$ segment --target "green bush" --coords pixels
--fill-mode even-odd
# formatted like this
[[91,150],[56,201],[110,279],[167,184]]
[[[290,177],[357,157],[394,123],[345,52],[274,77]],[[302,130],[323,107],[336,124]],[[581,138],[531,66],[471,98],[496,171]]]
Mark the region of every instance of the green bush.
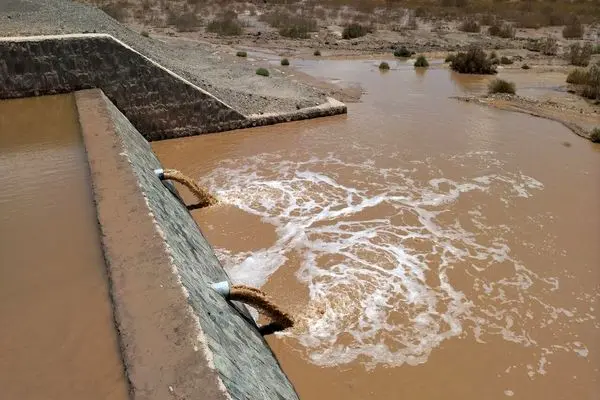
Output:
[[575,18],[563,28],[562,34],[565,39],[582,39],[584,32],[584,27],[578,19]]
[[587,82],[588,77],[587,75],[587,71],[581,68],[576,68],[569,73],[566,80],[567,83],[580,85],[588,83]]
[[262,14],[258,19],[265,22],[271,26],[278,29],[280,35],[285,37],[301,39],[305,39],[309,38],[309,33],[319,30],[316,19],[294,14],[280,9],[275,11]]
[[545,38],[540,40],[539,43],[539,48],[543,55],[553,56],[558,53],[558,43],[556,39],[552,37],[547,37]]
[[453,54],[448,54],[445,59],[444,61],[445,63],[449,63],[453,61],[455,57],[455,55]]
[[515,84],[501,79],[494,79],[488,86],[488,94],[500,93],[511,94],[515,94],[516,92]]
[[584,69],[576,69],[572,71],[569,74],[567,78],[567,82],[578,86],[577,89],[578,93],[584,97],[591,99],[600,99],[600,61],[586,70]]
[[481,28],[481,27],[477,21],[469,18],[469,19],[464,20],[459,26],[459,30],[465,32],[476,33],[480,32]]
[[459,52],[451,63],[451,69],[459,73],[478,74],[495,74],[496,70],[490,59],[487,58],[486,54],[481,47],[473,46],[466,52]]
[[425,57],[426,56],[420,55],[415,62],[414,67],[427,67],[430,65]]
[[236,54],[237,57],[247,57],[247,52],[245,51],[238,51]]
[[358,23],[354,22],[344,28],[342,35],[343,39],[351,39],[360,37],[364,36],[368,33],[371,33],[369,28]]
[[313,54],[315,56],[321,56],[321,53],[319,49],[318,49],[314,51]]
[[591,133],[590,136],[590,140],[595,143],[600,143],[600,127],[596,127]]
[[593,47],[591,43],[587,42],[582,46],[576,43],[571,45],[568,57],[571,64],[577,66],[585,66],[589,65],[593,51]]
[[500,59],[500,64],[504,65],[508,65],[513,64],[513,60],[512,60],[505,56],[502,56]]
[[289,60],[287,58],[283,58],[282,60],[281,58],[280,64],[283,66],[289,66],[290,64]]
[[530,66],[528,64],[524,64],[520,67],[525,70],[531,69],[530,68]]
[[381,70],[389,70],[390,68],[389,64],[385,61],[380,63],[379,68]]
[[234,36],[239,35],[243,32],[243,28],[237,19],[237,15],[231,12],[227,12],[222,15],[214,19],[207,25],[206,30],[208,32],[215,33],[222,36]]
[[144,30],[142,30],[140,34],[144,37],[148,37],[150,36],[148,31]]
[[413,53],[404,46],[401,46],[401,47],[395,50],[393,54],[394,54],[395,57],[401,57],[406,58],[410,57]]
[[261,67],[256,70],[256,74],[262,76],[268,77],[270,74],[268,70],[264,68]]
[[488,28],[488,34],[491,36],[495,36],[503,38],[514,38],[516,33],[515,29],[512,25],[504,23],[502,24],[496,23]]

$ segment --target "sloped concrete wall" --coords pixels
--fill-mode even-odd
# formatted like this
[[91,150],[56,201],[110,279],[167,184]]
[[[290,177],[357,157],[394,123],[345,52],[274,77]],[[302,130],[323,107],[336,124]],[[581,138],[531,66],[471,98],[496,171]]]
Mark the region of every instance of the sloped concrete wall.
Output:
[[0,38],[0,98],[4,99],[71,92],[83,89],[100,88],[117,107],[149,141],[232,129],[244,126],[245,117],[217,98],[157,64],[111,36],[100,34],[83,34],[39,37]]
[[124,359],[134,398],[154,399],[163,398],[208,399],[298,399],[297,395],[244,306],[227,302],[209,287],[210,283],[229,279],[185,206],[154,174],[152,170],[162,167],[148,143],[110,101],[98,89],[76,93],[76,97],[92,178],[92,183],[102,235],[102,240],[111,283],[111,290]]

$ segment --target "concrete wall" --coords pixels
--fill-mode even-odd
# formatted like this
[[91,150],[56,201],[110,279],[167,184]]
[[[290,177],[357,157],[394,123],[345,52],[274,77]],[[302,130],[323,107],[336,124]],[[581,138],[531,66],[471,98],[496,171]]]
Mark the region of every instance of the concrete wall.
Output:
[[212,95],[146,57],[110,35],[102,34],[74,34],[53,36],[0,38],[0,99],[5,99],[72,92],[83,89],[100,88],[107,96],[147,140],[158,140],[265,125],[346,113],[346,105],[329,97],[326,103],[289,112],[253,115],[243,115]]
[[229,279],[185,206],[153,173],[153,169],[162,167],[148,143],[110,101],[98,89],[76,93],[77,104],[92,177],[92,183],[102,235],[102,241],[111,284],[111,291],[127,375],[131,383],[133,397],[137,399],[227,399],[297,399],[296,393],[244,306],[227,302],[209,287],[210,283]]
[[247,120],[244,116],[213,96],[157,64],[109,35],[91,34],[18,38],[0,38],[0,98],[4,99],[71,92],[82,89],[101,88],[108,97],[149,141],[231,129],[241,126],[240,121]]

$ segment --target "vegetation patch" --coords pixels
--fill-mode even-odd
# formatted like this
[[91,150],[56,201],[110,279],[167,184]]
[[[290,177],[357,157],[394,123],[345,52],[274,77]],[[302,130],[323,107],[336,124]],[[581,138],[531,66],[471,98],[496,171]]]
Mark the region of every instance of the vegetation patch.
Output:
[[318,49],[314,51],[313,54],[315,56],[321,56],[321,54],[320,49],[319,51]]
[[256,69],[256,74],[261,76],[268,77],[270,75],[269,71],[265,68],[261,68],[263,67]]
[[372,31],[369,27],[362,25],[358,23],[354,22],[346,26],[343,31],[342,34],[343,39],[351,39],[360,37],[364,36]]
[[511,25],[506,23],[501,24],[495,23],[497,24],[491,25],[488,29],[488,34],[491,36],[495,36],[503,38],[514,38],[516,33],[516,29]]
[[567,78],[567,82],[576,86],[577,92],[582,96],[594,100],[600,100],[600,61],[587,69],[576,69],[570,72]]
[[451,63],[453,61],[456,56],[453,54],[448,54],[445,59],[444,62],[447,63]]
[[150,35],[148,31],[144,30],[142,30],[140,34],[144,37],[149,37]]
[[474,19],[469,18],[465,20],[459,25],[459,30],[464,32],[477,33],[481,31],[481,27],[478,22]]
[[189,11],[189,12],[176,13],[176,12],[169,10],[167,13],[167,19],[166,21],[167,25],[174,26],[177,31],[182,32],[189,32],[196,31],[201,24],[201,21],[194,12]]
[[280,9],[264,14],[259,17],[260,20],[265,22],[271,26],[278,29],[280,35],[291,38],[302,39],[306,39],[310,37],[310,32],[314,32],[318,30],[318,25],[316,19],[294,13],[292,13],[282,9]]
[[390,68],[390,67],[388,63],[384,61],[379,64],[379,69],[382,70],[389,70]]
[[282,60],[281,58],[280,64],[283,66],[289,66],[290,64],[289,60],[287,58],[283,58]]
[[504,65],[508,65],[513,64],[513,60],[505,56],[502,56],[500,59],[500,64]]
[[247,57],[247,52],[245,51],[238,51],[236,54],[237,57]]
[[516,88],[514,82],[509,82],[505,80],[499,79],[495,79],[488,85],[488,93],[491,94],[499,93],[510,94],[516,94]]
[[460,52],[455,56],[450,65],[451,69],[459,73],[478,74],[496,74],[496,69],[481,47],[473,46],[466,52]]
[[585,67],[589,65],[593,51],[593,45],[587,41],[583,46],[579,44],[575,43],[570,46],[568,57],[569,61],[572,65]]
[[421,55],[420,55],[415,62],[414,67],[421,67],[425,68],[429,66],[429,64],[425,56]]
[[129,5],[126,1],[118,1],[118,2],[110,4],[105,5],[100,7],[101,10],[114,19],[120,22],[124,22],[128,17],[128,13],[127,9]]
[[530,68],[530,66],[528,64],[524,64],[520,67],[525,70],[531,69]]
[[393,54],[394,54],[395,57],[401,57],[406,58],[410,57],[413,53],[404,46],[401,46],[401,47],[395,50]]
[[595,143],[600,143],[600,127],[596,127],[591,133],[590,136],[590,140]]
[[237,14],[232,11],[227,11],[220,16],[214,19],[207,25],[206,30],[208,32],[215,33],[222,36],[234,36],[242,34],[243,29],[240,23],[237,18]]
[[562,34],[565,39],[582,39],[584,32],[584,28],[579,19],[573,18],[563,29]]

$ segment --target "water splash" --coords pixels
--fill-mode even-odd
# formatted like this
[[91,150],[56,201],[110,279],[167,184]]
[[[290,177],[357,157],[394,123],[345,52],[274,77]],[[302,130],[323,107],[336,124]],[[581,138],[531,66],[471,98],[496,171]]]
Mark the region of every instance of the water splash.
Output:
[[[280,268],[288,266],[292,252],[302,260],[295,276],[308,287],[310,302],[296,318],[304,322],[291,333],[306,349],[312,362],[319,365],[336,365],[359,360],[369,368],[378,364],[393,365],[424,363],[433,349],[449,338],[469,334],[480,343],[496,335],[525,347],[539,346],[532,334],[531,320],[542,321],[546,324],[568,324],[577,311],[550,304],[551,293],[559,288],[559,278],[540,275],[529,269],[510,252],[509,239],[513,233],[509,224],[490,224],[490,210],[510,208],[543,190],[543,184],[531,177],[506,170],[492,152],[474,152],[458,156],[403,162],[401,167],[389,167],[399,162],[346,162],[331,154],[323,158],[311,157],[303,161],[290,161],[277,154],[265,154],[240,160],[225,160],[204,181],[222,199],[276,227],[277,241],[268,248],[252,252],[231,253],[224,249],[216,249],[234,281],[260,286]],[[585,345],[564,344],[564,348],[586,356]],[[547,352],[541,352],[538,371],[545,372]],[[453,177],[434,167],[440,163],[448,165]],[[472,177],[473,163],[481,174]],[[588,314],[578,317],[587,320],[595,318]]]

